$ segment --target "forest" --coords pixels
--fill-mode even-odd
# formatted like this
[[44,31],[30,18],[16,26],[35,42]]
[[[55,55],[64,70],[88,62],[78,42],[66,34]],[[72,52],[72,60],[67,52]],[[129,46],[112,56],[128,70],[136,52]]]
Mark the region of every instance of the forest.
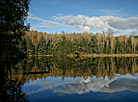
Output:
[[62,30],[61,34],[57,34],[57,32],[54,34],[47,34],[46,32],[42,33],[44,32],[33,31],[26,31],[24,35],[22,36],[20,41],[18,45],[16,46],[18,47],[20,52],[24,53],[26,55],[67,55],[75,55],[86,54],[84,55],[91,54],[137,54],[138,52],[138,38],[136,35],[135,37],[131,35],[131,36],[128,37],[124,36],[118,36],[114,37],[113,34],[105,34],[103,31],[103,34],[97,33],[96,34],[92,33],[82,32],[84,33],[66,33],[63,31]]

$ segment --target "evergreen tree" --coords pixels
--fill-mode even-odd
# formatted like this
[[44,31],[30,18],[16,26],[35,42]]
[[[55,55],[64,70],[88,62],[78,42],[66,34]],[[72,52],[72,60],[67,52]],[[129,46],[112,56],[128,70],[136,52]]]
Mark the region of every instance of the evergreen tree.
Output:
[[31,40],[28,38],[27,39],[26,45],[27,49],[27,55],[33,55],[34,53],[34,47]]
[[7,51],[8,51],[10,52],[6,54],[10,55],[15,54],[15,52],[17,53],[18,52],[13,50],[18,48],[16,48],[17,46],[15,45],[19,44],[19,42],[21,39],[21,37],[24,33],[24,31],[29,29],[30,25],[25,25],[24,23],[28,15],[30,0],[8,0],[4,1],[6,0],[1,0],[0,3],[0,37],[1,35],[0,40],[0,48],[1,46],[0,55],[1,55]]

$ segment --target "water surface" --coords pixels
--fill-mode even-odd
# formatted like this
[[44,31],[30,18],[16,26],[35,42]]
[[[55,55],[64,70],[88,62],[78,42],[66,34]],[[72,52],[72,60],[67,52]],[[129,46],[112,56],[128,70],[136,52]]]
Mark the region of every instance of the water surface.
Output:
[[[110,101],[117,102],[134,102],[138,101],[137,97],[138,95],[138,62],[137,64],[138,58],[83,58],[79,58],[49,57],[29,57],[26,59],[20,60],[17,64],[13,66],[6,66],[9,63],[5,62],[5,75],[3,79],[6,79],[4,86],[7,91],[10,91],[5,93],[9,99],[15,98],[18,99],[16,96],[21,97],[20,99],[27,101],[36,102],[71,102],[69,101],[76,102],[82,102],[86,101],[89,102],[93,101],[96,102],[101,101],[112,102]],[[10,92],[15,94],[14,98],[13,96],[13,94],[9,94]],[[8,67],[12,68],[7,68]]]

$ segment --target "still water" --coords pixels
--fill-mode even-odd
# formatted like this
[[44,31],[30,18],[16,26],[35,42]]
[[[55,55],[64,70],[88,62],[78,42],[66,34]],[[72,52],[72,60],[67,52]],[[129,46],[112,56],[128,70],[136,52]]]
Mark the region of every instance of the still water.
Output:
[[29,57],[19,61],[14,65],[10,64],[14,62],[13,59],[9,61],[11,63],[3,62],[5,67],[4,74],[0,75],[3,77],[2,95],[1,100],[12,101],[20,101],[43,102],[86,102],[84,101],[91,102],[98,102],[102,101],[109,102],[137,102],[138,100],[138,58],[95,58],[74,58],[54,57]]

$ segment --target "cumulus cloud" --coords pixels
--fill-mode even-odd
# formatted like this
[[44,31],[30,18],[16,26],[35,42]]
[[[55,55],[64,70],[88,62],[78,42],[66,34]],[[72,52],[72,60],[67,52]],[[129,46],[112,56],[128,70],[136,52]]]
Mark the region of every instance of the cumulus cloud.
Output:
[[[102,31],[106,31],[104,32],[108,34],[110,33],[116,34],[118,33],[122,33],[118,31],[122,30],[126,32],[130,30],[132,30],[133,31],[129,33],[129,35],[134,34],[132,35],[137,35],[138,33],[138,17],[120,18],[122,17],[108,16],[92,17],[88,17],[83,15],[71,16],[73,15],[67,16],[58,15],[60,16],[54,16],[52,17],[54,21],[50,21],[41,19],[38,17],[34,17],[33,15],[29,15],[28,19],[38,20],[42,22],[39,24],[43,24],[45,26],[40,25],[36,27],[44,28],[55,27],[60,27],[62,26],[67,28],[71,28],[80,29],[81,31],[85,31],[89,32],[93,30]],[[63,23],[59,23],[59,21],[61,22]]]
[[90,18],[83,15],[79,15],[77,16],[68,16],[54,17],[55,20],[62,20],[64,24],[75,26],[80,29],[83,30],[89,31],[94,30],[102,30],[106,32],[107,33],[117,33],[119,29],[123,30],[138,29],[138,22],[135,21],[138,21],[138,17],[123,18],[111,16],[106,16],[96,17],[92,17]]

